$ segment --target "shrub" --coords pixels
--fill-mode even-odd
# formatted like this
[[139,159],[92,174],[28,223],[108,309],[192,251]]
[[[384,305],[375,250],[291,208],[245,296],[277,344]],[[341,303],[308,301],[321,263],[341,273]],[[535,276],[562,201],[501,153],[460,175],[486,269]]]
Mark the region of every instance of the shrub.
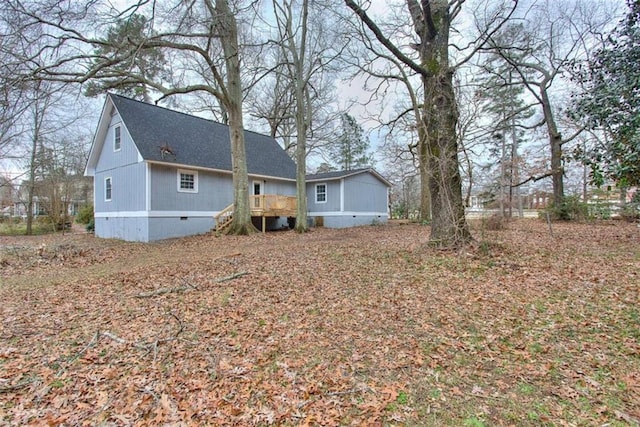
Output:
[[95,227],[94,218],[92,217],[90,221],[87,224],[85,228],[87,232],[93,233],[95,231]]
[[560,206],[551,205],[540,215],[546,217],[547,212],[554,220],[572,221],[570,220],[585,220],[589,218],[589,209],[588,205],[580,200],[579,196],[565,196]]
[[93,220],[94,216],[94,210],[92,205],[84,205],[79,211],[76,217],[76,222],[80,224],[88,224]]
[[640,221],[640,191],[636,191],[636,192],[630,203],[626,204],[620,214],[622,218],[630,222]]
[[482,228],[488,230],[493,231],[497,231],[502,230],[506,228],[506,223],[507,219],[497,214],[491,216],[482,218]]

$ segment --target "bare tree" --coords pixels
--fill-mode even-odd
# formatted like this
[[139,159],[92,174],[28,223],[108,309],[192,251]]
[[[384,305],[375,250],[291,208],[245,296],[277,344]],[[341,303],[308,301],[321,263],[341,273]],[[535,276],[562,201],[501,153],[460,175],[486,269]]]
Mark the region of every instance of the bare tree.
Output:
[[[376,59],[388,61],[394,64],[401,73],[391,75],[368,70],[369,74],[385,81],[392,79],[403,82],[407,87],[411,74],[418,76],[421,84],[420,92],[415,90],[408,92],[412,98],[411,107],[415,115],[418,137],[417,148],[423,189],[428,188],[431,208],[432,224],[430,240],[432,244],[444,247],[459,247],[471,239],[464,213],[458,157],[458,140],[456,130],[458,113],[454,90],[453,77],[456,68],[468,61],[490,35],[502,25],[506,17],[496,16],[493,26],[487,27],[474,42],[469,44],[469,55],[453,65],[450,59],[450,26],[462,9],[465,0],[438,0],[426,1],[406,0],[406,7],[396,9],[407,22],[411,22],[411,35],[402,24],[383,27],[378,25],[361,4],[353,0],[345,0],[346,5],[354,12],[369,34],[363,41],[376,50]],[[384,47],[382,51],[371,43],[372,38]],[[421,92],[422,97],[419,101],[416,95]]]
[[20,119],[28,107],[27,99],[23,95],[26,88],[26,82],[19,77],[25,69],[24,65],[15,59],[14,52],[24,49],[21,38],[8,23],[15,20],[4,11],[0,10],[0,139],[0,160],[18,160],[14,148],[18,141],[21,134]]
[[403,138],[399,138],[397,133],[382,148],[382,152],[385,160],[383,166],[386,178],[393,184],[389,196],[390,209],[392,218],[407,219],[416,219],[416,213],[420,213],[420,196],[419,175],[418,168],[415,162],[415,157],[408,148],[412,144],[403,143]]
[[298,28],[294,31],[294,19],[293,2],[287,1],[272,1],[279,33],[279,46],[286,64],[285,68],[290,88],[293,94],[296,137],[295,159],[296,163],[296,188],[297,204],[295,230],[300,233],[305,232],[307,228],[306,166],[306,140],[311,118],[309,92],[310,78],[312,74],[313,66],[309,66],[307,55],[309,8],[309,0],[302,0]]
[[[69,209],[76,192],[76,188],[82,185],[84,181],[83,173],[88,154],[88,137],[78,134],[71,134],[67,132],[55,132],[52,137],[43,138],[38,149],[36,162],[38,169],[33,188],[34,194],[38,196],[39,204],[43,207],[54,230],[60,229],[64,232],[70,222]],[[65,125],[63,129],[70,129]]]
[[[114,12],[113,6],[107,1],[70,2],[59,0],[45,0],[35,5],[26,5],[18,0],[8,0],[4,6],[27,20],[24,29],[39,26],[48,41],[41,50],[56,53],[53,60],[45,62],[37,61],[36,54],[22,58],[22,62],[32,66],[32,75],[51,81],[82,83],[93,81],[123,81],[128,85],[151,88],[161,95],[156,102],[176,94],[205,93],[220,103],[228,117],[232,158],[232,169],[234,193],[234,217],[229,232],[233,234],[246,234],[256,231],[251,223],[242,109],[241,52],[237,17],[242,13],[239,3],[232,8],[227,0],[205,0],[186,2],[176,0],[159,3],[140,0],[129,4],[123,11]],[[125,44],[113,50],[109,38],[93,37],[95,27],[127,19],[135,14],[144,15],[148,21],[154,23],[146,37],[128,38]],[[155,78],[155,73],[140,73],[138,67],[127,67],[122,65],[136,63],[136,57],[161,50],[171,65],[171,81]]]
[[539,109],[542,118],[536,126],[544,127],[547,136],[550,155],[550,169],[540,175],[527,178],[524,182],[551,177],[553,186],[553,204],[560,207],[564,198],[564,162],[563,147],[577,136],[584,129],[580,129],[568,136],[563,135],[557,117],[560,106],[557,101],[563,99],[558,93],[562,85],[569,84],[564,75],[574,61],[588,55],[592,42],[600,38],[605,27],[611,20],[612,12],[611,3],[571,1],[558,3],[546,0],[536,2],[521,14],[522,23],[511,25],[502,32],[492,35],[488,44],[489,51],[500,56],[509,67],[510,85],[519,85],[525,88]]
[[326,141],[325,137],[332,127],[327,125],[334,115],[326,111],[327,106],[333,103],[331,88],[334,72],[333,65],[341,49],[332,34],[327,32],[327,28],[331,27],[327,21],[327,3],[304,0],[272,1],[272,11],[275,19],[274,28],[275,37],[268,43],[275,48],[271,55],[271,64],[266,66],[269,76],[262,87],[262,96],[254,96],[257,102],[253,109],[253,115],[265,119],[268,123],[271,135],[283,141],[285,150],[292,154],[296,162],[297,206],[295,231],[303,232],[307,229],[306,164],[308,155]]
[[[22,188],[24,202],[26,210],[26,234],[32,234],[34,216],[38,213],[33,210],[36,197],[54,223],[59,222],[64,211],[61,206],[66,198],[67,175],[72,171],[67,163],[75,159],[76,173],[79,164],[84,165],[86,148],[78,144],[72,144],[68,134],[77,133],[71,127],[79,118],[76,112],[69,111],[64,107],[73,104],[68,101],[74,97],[67,85],[52,82],[33,80],[22,94],[28,106],[20,118],[21,134],[19,139],[22,146],[27,179]],[[89,141],[86,137],[85,144]]]

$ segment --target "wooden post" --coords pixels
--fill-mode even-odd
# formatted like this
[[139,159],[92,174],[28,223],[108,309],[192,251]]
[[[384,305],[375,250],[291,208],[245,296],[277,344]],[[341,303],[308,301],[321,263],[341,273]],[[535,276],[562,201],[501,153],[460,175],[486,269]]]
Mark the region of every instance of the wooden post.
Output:
[[265,233],[266,233],[266,217],[263,212],[262,219],[262,232]]

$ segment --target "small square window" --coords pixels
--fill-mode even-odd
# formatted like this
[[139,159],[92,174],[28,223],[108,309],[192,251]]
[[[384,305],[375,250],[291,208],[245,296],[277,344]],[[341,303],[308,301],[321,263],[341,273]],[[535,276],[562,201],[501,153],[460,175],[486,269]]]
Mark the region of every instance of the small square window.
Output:
[[181,173],[180,176],[180,188],[184,190],[192,190],[194,189],[195,181],[195,177],[193,174],[189,174]]
[[114,151],[119,151],[121,148],[121,128],[120,126],[116,126],[114,130]]
[[112,197],[112,179],[113,178],[109,177],[105,179],[105,201],[111,201]]
[[185,192],[198,193],[198,174],[196,171],[182,170],[178,170],[177,181],[178,179],[178,192]]
[[325,203],[327,200],[327,189],[326,184],[317,184],[316,187],[316,203]]

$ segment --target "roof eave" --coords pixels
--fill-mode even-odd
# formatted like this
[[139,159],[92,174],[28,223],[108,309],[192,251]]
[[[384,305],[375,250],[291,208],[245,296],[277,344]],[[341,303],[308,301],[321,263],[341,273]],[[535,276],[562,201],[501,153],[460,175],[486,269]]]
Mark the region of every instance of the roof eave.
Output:
[[110,120],[110,114],[111,108],[116,108],[108,94],[106,97],[94,136],[84,172],[84,176],[94,176],[98,160],[103,147]]
[[[223,169],[210,168],[206,167],[187,164],[162,161],[154,160],[146,160],[144,161],[150,164],[155,164],[165,166],[195,170],[227,174],[232,174],[232,171]],[[293,182],[297,181],[293,178],[290,178],[274,176],[248,173],[248,176],[252,178],[257,178],[288,181]]]
[[373,168],[368,168],[360,170],[351,172],[347,171],[345,174],[333,177],[326,177],[310,179],[307,179],[306,182],[319,182],[339,180],[347,178],[353,176],[368,172],[372,174],[387,186],[392,187],[391,183]]

